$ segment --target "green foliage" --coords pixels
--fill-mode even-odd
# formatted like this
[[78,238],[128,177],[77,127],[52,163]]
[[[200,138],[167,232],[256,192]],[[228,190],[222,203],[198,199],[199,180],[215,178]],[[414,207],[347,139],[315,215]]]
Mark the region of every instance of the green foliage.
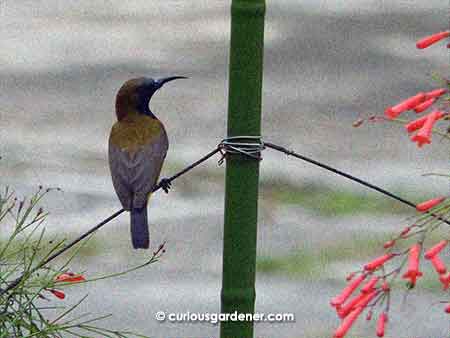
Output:
[[[41,338],[80,337],[113,337],[120,338],[145,336],[125,331],[117,331],[97,326],[97,322],[110,316],[92,316],[84,313],[73,318],[73,312],[87,297],[86,295],[74,305],[69,306],[61,299],[65,297],[62,288],[75,284],[75,281],[65,281],[60,279],[61,275],[68,273],[70,263],[87,242],[88,238],[81,241],[76,248],[72,249],[62,265],[56,268],[46,263],[46,259],[59,250],[64,246],[65,241],[45,238],[45,229],[42,225],[48,214],[38,206],[43,197],[53,189],[40,189],[28,199],[19,201],[7,187],[0,195],[0,225],[4,234],[8,229],[6,222],[12,221],[13,225],[9,237],[0,241],[0,338],[20,337],[25,338],[37,337]],[[95,281],[101,279],[115,277],[146,266],[157,261],[164,251],[162,244],[159,249],[146,261],[140,265],[123,272],[87,280],[83,277],[77,284]],[[49,320],[50,314],[53,319]]]

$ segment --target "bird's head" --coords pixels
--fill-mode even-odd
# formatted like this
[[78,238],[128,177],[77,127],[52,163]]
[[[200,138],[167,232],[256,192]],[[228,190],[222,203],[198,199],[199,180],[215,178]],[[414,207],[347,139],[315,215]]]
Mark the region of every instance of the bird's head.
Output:
[[129,114],[135,114],[135,113],[147,115],[154,118],[155,117],[149,108],[149,103],[154,93],[166,83],[178,79],[186,79],[186,77],[180,76],[174,76],[158,79],[148,78],[144,77],[132,79],[125,82],[119,90],[116,97],[116,113],[118,120],[120,120]]

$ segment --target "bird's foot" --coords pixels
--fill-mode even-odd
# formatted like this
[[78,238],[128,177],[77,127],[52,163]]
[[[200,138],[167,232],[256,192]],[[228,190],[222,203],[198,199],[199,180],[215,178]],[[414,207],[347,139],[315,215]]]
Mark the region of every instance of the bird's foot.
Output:
[[164,192],[168,193],[170,188],[171,188],[171,181],[169,179],[165,178],[164,178],[162,179],[161,179],[159,184],[164,191]]

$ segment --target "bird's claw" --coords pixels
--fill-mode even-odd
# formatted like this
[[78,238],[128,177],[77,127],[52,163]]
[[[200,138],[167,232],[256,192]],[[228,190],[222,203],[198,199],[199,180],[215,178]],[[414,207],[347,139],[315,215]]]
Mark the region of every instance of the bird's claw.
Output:
[[163,189],[165,193],[168,193],[170,188],[171,188],[171,181],[169,179],[165,178],[164,178],[160,180],[160,185],[162,189]]

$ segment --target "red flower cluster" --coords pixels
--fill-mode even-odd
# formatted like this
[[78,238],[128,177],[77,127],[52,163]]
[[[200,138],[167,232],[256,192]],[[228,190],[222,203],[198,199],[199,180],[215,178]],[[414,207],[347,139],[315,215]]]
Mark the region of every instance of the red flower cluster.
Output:
[[[367,309],[366,319],[371,320],[375,305],[380,303],[385,304],[378,317],[376,328],[376,334],[379,338],[384,336],[386,323],[388,322],[389,301],[384,303],[385,297],[389,297],[390,287],[388,280],[389,276],[393,279],[403,271],[403,265],[388,272],[385,264],[395,257],[406,255],[408,260],[407,268],[401,276],[408,281],[409,287],[414,287],[417,281],[423,274],[420,270],[420,259],[423,248],[423,240],[411,245],[407,251],[396,253],[391,252],[397,241],[412,237],[423,230],[422,225],[413,224],[404,228],[397,237],[384,243],[386,253],[376,258],[364,265],[361,271],[351,273],[346,279],[348,283],[341,293],[333,298],[330,303],[335,309],[341,321],[339,326],[334,333],[334,338],[344,338],[347,333],[362,312]],[[409,111],[414,111],[417,115],[431,108],[442,96],[449,91],[445,88],[438,88],[427,92],[420,92],[386,109],[384,113],[388,119],[395,119],[403,113]],[[418,147],[431,143],[432,130],[437,121],[450,115],[444,108],[434,110],[406,124],[405,128],[408,133],[414,133],[411,137],[412,141],[417,143]],[[437,274],[444,290],[450,289],[450,274],[439,254],[448,244],[449,240],[442,240],[424,252],[424,258],[430,262]],[[424,38],[418,41],[416,45],[419,49],[426,48],[443,39],[450,37],[450,31],[444,31]],[[425,201],[416,205],[416,210],[423,213],[428,212],[446,199],[444,196]],[[360,119],[354,122],[353,126],[358,128],[364,121]],[[446,305],[445,312],[450,313],[450,303]],[[378,121],[377,117],[370,117],[368,121]],[[420,228],[416,233],[410,230]],[[450,48],[450,42],[446,47]],[[355,294],[356,290],[360,291]],[[450,81],[446,82],[450,85]],[[449,103],[446,107],[450,107]]]
[[[370,308],[365,319],[370,320],[372,316],[372,309],[381,298],[390,291],[390,287],[386,278],[393,273],[385,273],[385,263],[392,259],[392,258],[402,254],[386,253],[364,265],[362,272],[355,278],[356,273],[351,274],[347,277],[348,285],[343,289],[341,293],[332,299],[330,303],[335,309],[338,315],[342,319],[341,323],[334,333],[334,338],[344,338],[346,334],[350,329],[359,316],[366,308]],[[408,253],[408,267],[406,272],[401,276],[405,279],[409,279],[410,286],[415,286],[417,279],[424,274],[419,271],[420,255],[422,248],[421,243],[416,243],[409,248]],[[450,284],[450,275],[444,276],[446,269],[438,255],[441,250],[447,245],[448,241],[443,241],[426,251],[425,258],[430,260],[438,273],[445,288],[448,288]],[[388,320],[387,308],[379,314],[376,329],[376,333],[377,337],[383,337],[385,333],[385,327]],[[352,298],[351,296],[359,287],[359,293]],[[389,248],[396,243],[394,239],[390,243]],[[374,275],[380,270],[384,273],[380,275]],[[370,276],[370,279],[363,285],[364,280]]]
[[341,310],[337,308],[337,310],[341,318],[343,318],[340,326],[335,330],[334,334],[334,338],[343,338],[356,320],[363,311],[367,306],[380,292],[380,290],[373,290],[368,293],[362,293],[362,292],[351,301],[349,303],[347,307]]
[[[60,274],[54,278],[55,283],[60,283],[64,282],[69,283],[77,283],[81,282],[86,281],[85,277],[83,275],[79,274],[75,274],[71,272],[67,272]],[[60,299],[64,299],[65,298],[65,294],[63,291],[51,288],[45,288],[45,290],[50,292],[51,293],[56,297]],[[40,294],[41,298],[46,298],[41,295]]]
[[[394,119],[404,112],[409,110],[413,110],[417,113],[423,112],[434,104],[438,97],[447,92],[447,90],[443,88],[439,88],[439,89],[431,91],[427,93],[419,93],[416,95],[407,99],[392,107],[388,107],[385,111],[385,115],[390,119]],[[417,143],[420,148],[423,144],[427,144],[431,143],[431,135],[434,123],[448,114],[446,113],[436,110],[422,117],[412,121],[406,124],[405,127],[408,133],[410,133],[419,130],[416,134],[411,137],[412,141]]]
[[[439,88],[428,92],[420,92],[413,96],[402,101],[394,106],[386,108],[385,115],[388,119],[394,119],[404,112],[413,110],[417,113],[423,112],[433,106],[440,96],[448,92],[446,88]],[[415,135],[411,136],[411,140],[417,143],[418,147],[421,147],[425,144],[430,144],[432,131],[434,124],[440,119],[447,115],[449,113],[436,110],[428,114],[405,125],[406,130],[410,133],[419,130]],[[417,48],[422,49],[427,47],[441,40],[450,36],[450,31],[444,31],[424,38],[417,42]]]
[[[334,338],[343,338],[363,311],[370,306],[370,303],[374,300],[375,305],[382,295],[389,292],[390,288],[384,276],[377,276],[373,274],[389,260],[396,256],[397,254],[389,253],[379,257],[364,265],[364,272],[362,272],[353,280],[352,280],[356,273],[352,273],[347,277],[348,285],[343,289],[341,293],[332,299],[330,303],[335,309],[338,315],[342,319],[341,323],[334,333]],[[376,333],[378,337],[384,337],[385,325],[387,321],[387,312],[383,312],[379,315]],[[372,310],[369,310],[365,319],[370,320],[372,316]],[[353,298],[349,299],[354,292],[359,288],[359,294],[355,295]],[[368,276],[372,276],[364,285],[363,282]]]
[[[363,311],[368,308],[366,319],[369,320],[372,318],[373,308],[383,297],[389,295],[390,289],[388,281],[389,276],[399,274],[401,271],[400,267],[388,272],[385,264],[397,256],[408,254],[408,263],[406,271],[401,275],[403,279],[407,279],[410,287],[414,287],[418,279],[424,275],[419,269],[420,265],[420,258],[422,250],[422,242],[414,243],[407,251],[399,253],[393,253],[388,251],[395,245],[397,240],[403,240],[408,233],[418,225],[414,224],[403,228],[396,238],[390,240],[383,245],[388,252],[376,258],[363,265],[363,269],[358,272],[352,272],[346,278],[348,284],[341,292],[330,301],[331,306],[335,308],[337,314],[341,320],[339,327],[334,331],[334,338],[344,338],[346,334]],[[424,258],[430,261],[436,271],[445,291],[450,288],[450,271],[447,275],[447,270],[445,265],[438,254],[448,245],[449,240],[443,240],[424,252]],[[388,321],[388,312],[389,308],[385,307],[380,313],[376,327],[376,333],[377,337],[383,337],[385,333],[385,328]],[[423,202],[417,205],[417,211],[426,212],[444,200],[444,198],[438,198]],[[450,304],[444,309],[450,313]],[[358,289],[359,293],[355,294]]]

